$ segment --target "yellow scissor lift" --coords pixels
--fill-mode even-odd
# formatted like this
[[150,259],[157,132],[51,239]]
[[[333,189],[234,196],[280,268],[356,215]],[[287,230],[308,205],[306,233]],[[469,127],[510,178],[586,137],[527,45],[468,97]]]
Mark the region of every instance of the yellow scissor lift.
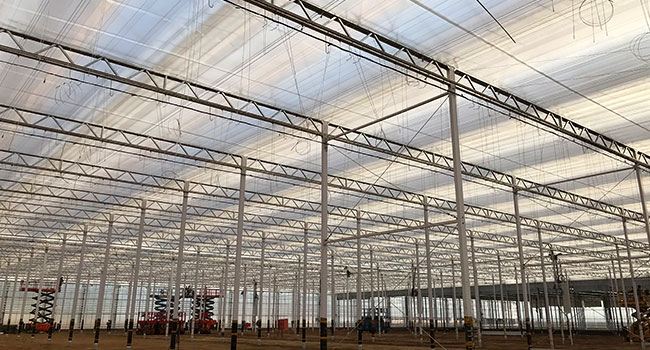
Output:
[[[636,319],[632,324],[628,326],[626,339],[640,340],[639,333],[639,322],[641,322],[644,335],[644,340],[647,341],[650,339],[650,291],[638,289],[639,307],[641,314],[639,318],[636,311],[632,313],[632,317]],[[618,293],[618,305],[624,307],[626,301],[628,308],[636,309],[636,306],[633,291],[630,290],[624,294],[621,292]]]

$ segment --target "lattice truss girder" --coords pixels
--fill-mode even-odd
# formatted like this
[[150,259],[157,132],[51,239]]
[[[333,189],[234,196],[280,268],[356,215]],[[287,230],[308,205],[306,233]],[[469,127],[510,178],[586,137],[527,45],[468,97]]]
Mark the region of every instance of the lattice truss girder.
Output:
[[[3,51],[99,76],[125,84],[279,125],[314,135],[320,134],[320,123],[316,120],[179,79],[100,57],[92,57],[92,64],[85,53],[47,42],[21,44],[15,39],[16,47],[0,47]],[[69,120],[61,123],[61,117],[34,114],[24,110],[11,110],[1,114],[3,122],[126,147],[140,146],[145,149],[222,166],[238,168],[239,156],[189,145],[177,143]],[[183,181],[120,169],[111,169],[23,153],[7,152],[1,156],[4,165],[30,168],[34,170],[109,180],[177,191],[182,189]],[[605,213],[638,221],[643,219],[639,213],[605,203],[466,163],[462,165],[466,175],[510,188],[514,186],[534,194],[597,210]],[[378,152],[398,156],[411,161],[448,170],[452,167],[450,158],[361,133],[351,133],[336,141]],[[329,181],[332,187],[421,205],[425,200],[430,207],[453,211],[456,204],[445,200],[339,177],[332,177]],[[249,170],[263,174],[314,183],[319,183],[319,172],[249,159]],[[545,230],[622,245],[626,242],[616,237],[523,217],[523,224],[532,228],[539,226]],[[298,199],[251,192],[247,194],[247,201],[254,203],[318,212],[320,204]],[[423,223],[419,220],[369,212],[363,212],[364,220],[398,226],[415,227]],[[238,192],[234,189],[192,182],[191,191],[193,195],[205,195],[235,199]],[[483,208],[468,206],[468,214],[512,224],[515,218],[510,214]],[[247,219],[259,224],[300,228],[300,220],[249,215]],[[602,137],[594,137],[593,142],[602,142],[604,146],[621,149],[623,154],[638,160],[646,160],[645,155],[614,142],[607,143]],[[224,229],[217,224],[196,223],[190,231],[209,233],[233,234],[232,228]],[[513,244],[513,237],[478,231],[471,231],[475,239]],[[504,93],[486,85],[482,91],[494,94],[493,99],[519,107],[524,101],[511,95],[496,96]],[[607,259],[611,254],[553,245],[555,250]],[[179,228],[176,220],[150,219],[148,226],[171,230]],[[196,215],[222,215],[216,219],[233,220],[233,211],[222,210],[214,213],[200,207]],[[356,215],[356,208],[333,207],[329,210],[332,214],[353,219]],[[116,200],[110,195],[103,195],[71,193],[70,198]],[[301,248],[298,244],[277,247],[296,254],[277,255],[278,259],[300,255]],[[587,135],[593,134],[590,130],[578,128],[545,111],[547,120],[558,119],[562,124]],[[413,237],[391,234],[390,241],[413,244]],[[301,243],[301,235],[285,235],[275,239]],[[56,216],[69,216],[70,213],[41,207],[41,215],[44,211]],[[483,82],[461,74],[460,88],[465,80],[472,86]],[[539,115],[540,108],[527,104],[522,111]],[[354,233],[354,229],[337,227],[335,234],[348,235]],[[173,233],[156,232],[158,240],[173,239]],[[65,60],[58,60],[44,53],[59,50]],[[631,245],[636,249],[648,249],[647,244],[632,240]],[[84,213],[89,222],[94,217],[106,217],[106,213]],[[398,255],[413,256],[413,247],[393,253]],[[495,249],[478,247],[477,252],[494,255]],[[180,205],[167,203],[166,210],[177,213]],[[66,189],[60,188],[47,195],[61,197]],[[453,227],[434,228],[442,233],[453,233]],[[49,227],[40,220],[38,224],[53,231],[66,229],[62,227]],[[270,235],[275,234],[261,229],[253,232],[250,237],[259,237],[261,231]],[[138,199],[119,198],[137,207]],[[134,237],[133,228],[125,236],[125,244]],[[334,124],[334,134],[349,130]],[[535,240],[525,240],[526,247],[537,247]],[[92,69],[102,64],[108,73]],[[159,249],[173,249],[173,242],[166,246],[160,245]],[[206,99],[204,92],[212,92],[212,99]],[[458,248],[450,243],[446,248],[450,251]],[[43,186],[38,190],[49,191],[53,187]],[[355,247],[353,243],[347,242],[341,246]],[[308,223],[315,230],[319,228],[316,223]],[[126,225],[134,222],[121,217]],[[258,249],[259,245],[250,244],[249,248]],[[26,37],[13,32],[12,41],[17,36]],[[442,75],[443,65],[436,67]],[[13,188],[5,188],[3,183],[3,190],[17,191]],[[19,225],[19,221],[13,221],[9,225]],[[452,255],[440,255],[444,260]],[[7,206],[6,211],[18,209]],[[206,240],[200,243],[219,242]],[[42,45],[51,47],[44,51]],[[21,216],[17,220],[29,220]],[[375,35],[378,42],[383,39]],[[138,218],[136,213],[130,219]]]

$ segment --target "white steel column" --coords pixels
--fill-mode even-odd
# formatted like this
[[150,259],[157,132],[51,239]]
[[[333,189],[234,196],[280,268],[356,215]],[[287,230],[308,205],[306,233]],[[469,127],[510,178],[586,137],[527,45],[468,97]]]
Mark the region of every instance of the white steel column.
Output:
[[370,317],[372,321],[371,326],[371,341],[374,342],[375,340],[375,332],[376,324],[375,315],[374,292],[374,256],[372,248],[369,253],[370,253],[370,299],[369,301]]
[[433,349],[435,348],[435,339],[433,313],[433,298],[432,275],[432,269],[430,253],[431,254],[430,234],[428,226],[428,207],[425,203],[424,208],[425,251],[427,271],[426,270],[427,280],[428,306],[429,326],[430,348]]
[[246,329],[246,314],[247,308],[246,310],[247,302],[247,291],[248,293],[247,286],[247,265],[245,264],[244,263],[243,268],[242,291],[242,303],[241,320],[240,335],[244,335],[243,334]]
[[83,269],[84,257],[86,249],[87,231],[87,225],[84,223],[82,243],[79,263],[77,267],[77,271],[75,283],[75,288],[73,298],[73,302],[70,315],[71,315],[70,324],[69,323],[68,343],[71,344],[73,336],[74,329],[75,317],[78,301],[79,292],[81,284],[81,277]]
[[328,225],[328,141],[329,135],[327,122],[323,120],[322,124],[321,147],[321,231],[320,264],[320,316],[320,350],[327,350],[327,251]]
[[17,263],[15,267],[15,272],[13,286],[12,294],[8,315],[7,327],[7,331],[6,335],[8,335],[9,328],[11,324],[11,317],[13,313],[14,305],[16,294],[16,292],[18,288],[18,278],[19,270],[18,268],[21,264],[22,257],[18,257]]
[[500,289],[500,295],[501,309],[503,328],[504,339],[507,339],[506,320],[506,313],[504,301],[503,283],[502,274],[502,269],[500,256],[498,253],[497,256],[498,270],[498,274]]
[[169,297],[170,301],[173,300],[173,308],[171,309],[170,320],[171,325],[170,329],[171,333],[169,350],[174,350],[176,347],[177,337],[180,337],[178,315],[181,302],[181,290],[180,286],[184,260],[183,253],[184,255],[185,234],[186,226],[189,189],[190,182],[185,180],[183,189],[181,215],[181,220],[179,234],[179,242],[176,265],[174,295]]
[[[230,253],[230,244],[228,241],[226,244],[226,258],[225,262],[223,279],[222,284],[223,288],[222,293],[223,294],[221,302],[222,306],[220,311],[221,315],[220,319],[221,329],[221,336],[224,337],[225,335],[225,326],[227,315],[228,317],[226,310],[227,304],[228,278],[229,273]],[[225,341],[225,337],[223,340]]]
[[241,279],[241,265],[242,259],[241,257],[243,241],[243,226],[244,218],[245,192],[247,157],[241,157],[240,176],[240,180],[238,204],[237,233],[236,242],[235,265],[235,271],[233,291],[232,296],[233,300],[232,305],[231,336],[231,350],[236,350],[237,346],[238,319],[239,311],[239,298]]
[[459,336],[458,325],[458,309],[456,305],[457,299],[456,281],[455,270],[455,265],[453,260],[451,261],[452,283],[452,308],[453,312],[452,313],[453,321],[455,332],[456,339],[458,340]]
[[21,334],[25,325],[24,318],[26,302],[28,298],[28,288],[30,281],[32,269],[33,254],[33,248],[34,247],[30,248],[30,253],[27,266],[27,276],[25,280],[23,285],[24,287],[24,291],[21,306],[17,333],[17,337],[21,337]]
[[331,250],[331,258],[330,256],[331,266],[331,294],[330,298],[331,302],[331,326],[332,340],[335,332],[336,324],[336,314],[337,316],[336,309],[337,309],[335,281],[334,260],[334,254]]
[[258,304],[258,308],[256,324],[257,334],[257,345],[261,345],[262,324],[263,298],[264,279],[265,265],[265,235],[262,233],[261,251],[260,270],[259,285]]
[[140,219],[138,231],[138,236],[136,246],[136,256],[133,279],[134,283],[132,290],[131,302],[129,314],[129,324],[127,336],[127,343],[126,348],[131,350],[132,343],[136,301],[138,288],[140,267],[141,263],[142,245],[144,229],[147,201],[143,198],[141,205]]
[[[628,261],[629,265],[630,278],[632,286],[634,299],[635,300],[636,314],[640,316],[641,315],[640,310],[637,286],[635,281],[635,277],[632,260],[629,244],[629,240],[628,236],[626,220],[627,219],[623,218],[623,228]],[[641,344],[641,348],[645,349],[644,339],[644,335],[643,322],[638,322],[639,332],[639,339]]]
[[357,233],[356,244],[356,262],[357,266],[356,281],[356,318],[357,320],[356,325],[358,336],[358,349],[361,350],[362,348],[362,341],[363,323],[362,316],[361,293],[361,251],[360,253],[361,245],[361,225],[359,212],[357,209],[356,226]]
[[196,305],[198,301],[199,288],[198,277],[199,273],[200,251],[200,247],[197,247],[196,252],[196,259],[194,271],[194,284],[192,301],[191,308],[192,316],[187,320],[191,320],[190,325],[190,338],[194,338],[194,334],[196,330],[196,323],[198,319],[196,315],[200,313],[200,311],[197,313]]
[[303,253],[303,271],[302,282],[303,286],[302,303],[302,348],[305,349],[306,347],[306,334],[307,302],[307,265],[308,243],[308,235],[307,222],[305,222],[304,225]]
[[[465,223],[465,212],[462,180],[461,157],[459,141],[458,119],[457,112],[456,89],[454,84],[448,84],[449,100],[450,123],[452,150],[455,193],[457,220],[458,239],[461,270],[461,279],[464,319],[464,325],[466,345],[466,350],[474,350],[474,345],[472,303],[470,289],[470,275],[468,263],[467,242]],[[455,71],[453,67],[448,67],[448,79],[455,82]]]
[[474,290],[475,298],[475,309],[477,325],[477,330],[478,348],[482,347],[482,328],[483,314],[481,304],[480,292],[479,290],[478,273],[475,258],[474,237],[472,236],[470,237],[471,247],[471,261],[473,269]]
[[[616,249],[616,251],[619,273],[619,274],[621,282],[621,289],[623,294],[624,306],[626,311],[628,310],[628,304],[627,300],[625,284],[624,279],[622,266],[620,252],[618,244],[615,245]],[[630,318],[629,311],[625,313],[626,317],[626,323],[629,327],[630,323]]]
[[[526,336],[528,347],[532,347],[532,338],[530,320],[530,312],[528,294],[526,282],[525,261],[524,263],[523,249],[522,236],[521,221],[519,213],[518,192],[517,188],[513,187],[513,200],[515,216],[516,229],[520,271],[522,283],[523,307],[525,316]],[[517,180],[513,176],[513,184],[516,184]]]
[[98,345],[100,333],[101,321],[103,306],[105,291],[109,257],[110,255],[111,240],[113,227],[113,222],[114,218],[112,213],[109,216],[108,229],[106,237],[106,244],[104,252],[104,257],[102,265],[101,275],[99,285],[98,296],[96,310],[96,314],[94,328],[94,344],[93,342],[94,349],[98,349]]
[[548,293],[548,289],[546,280],[545,261],[544,262],[543,245],[541,231],[538,222],[537,226],[537,230],[541,269],[542,275],[542,280],[544,296],[545,308],[545,317],[546,321],[550,347],[552,349],[554,349],[554,345],[553,332],[552,322],[550,316],[550,305]]
[[172,282],[174,275],[174,267],[175,257],[172,256],[171,262],[170,271],[168,282],[166,293],[165,317],[166,319],[165,336],[168,337],[170,329],[171,312],[172,296],[173,298],[172,287]]

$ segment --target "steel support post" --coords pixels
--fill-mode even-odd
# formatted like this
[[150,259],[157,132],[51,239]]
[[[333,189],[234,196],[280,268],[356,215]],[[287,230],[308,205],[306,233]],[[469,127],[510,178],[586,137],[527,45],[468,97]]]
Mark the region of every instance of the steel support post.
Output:
[[307,316],[307,266],[308,244],[308,233],[307,224],[305,221],[304,226],[303,254],[303,266],[302,287],[303,291],[302,296],[302,338],[301,340],[303,350],[306,348],[306,330],[307,326],[306,322]]
[[370,254],[370,294],[369,307],[370,313],[369,315],[372,321],[371,326],[371,341],[374,342],[375,340],[375,331],[376,325],[375,314],[374,291],[374,256],[372,248],[369,252]]
[[272,266],[270,265],[269,264],[268,284],[269,288],[268,286],[269,291],[267,297],[267,310],[266,329],[267,337],[271,336],[270,335],[271,321],[272,314],[271,313],[271,309],[272,301],[271,303],[272,291],[271,293],[272,287],[272,274],[269,272],[272,270]]
[[320,270],[320,350],[327,350],[327,257],[328,219],[328,141],[329,135],[327,122],[323,121],[322,125],[321,146],[321,225]]
[[363,326],[362,314],[361,287],[361,251],[360,253],[361,245],[361,223],[360,218],[359,211],[357,211],[356,222],[356,230],[357,232],[356,241],[356,294],[356,326],[358,338],[357,342],[358,346],[358,350],[361,350],[363,342],[362,340]]
[[185,233],[186,227],[189,188],[190,182],[185,180],[184,184],[182,197],[181,220],[179,234],[179,243],[176,264],[175,278],[174,295],[169,297],[170,303],[174,302],[171,310],[170,321],[170,331],[171,333],[169,350],[176,349],[177,342],[180,342],[180,323],[178,315],[182,298],[181,291],[181,278],[183,270],[184,258]]
[[144,198],[141,202],[140,221],[139,220],[138,234],[136,246],[136,254],[135,265],[133,273],[133,284],[129,314],[129,323],[127,337],[127,342],[126,346],[127,350],[131,349],[132,345],[134,321],[135,316],[137,292],[138,290],[139,277],[142,251],[142,243],[143,239],[146,210],[146,204],[147,202]]
[[538,225],[537,230],[540,259],[540,263],[542,275],[542,280],[544,296],[545,310],[545,317],[547,326],[550,348],[554,349],[553,329],[550,314],[550,305],[546,277],[545,262],[543,248],[542,236],[540,227]]
[[107,274],[111,243],[113,227],[113,221],[114,219],[113,214],[109,214],[108,230],[106,236],[106,243],[102,265],[97,301],[94,328],[94,339],[93,343],[94,349],[98,349],[99,338],[100,334],[101,321],[103,306],[105,291]]
[[429,221],[428,214],[428,207],[425,203],[424,208],[425,242],[425,252],[427,271],[427,282],[429,326],[430,348],[433,349],[435,348],[435,334],[434,330],[433,309],[433,298],[432,275],[432,268],[431,259],[430,255],[431,251],[430,234],[428,226]]
[[616,270],[613,258],[610,260],[611,264],[611,268],[613,279],[615,295],[615,304],[614,304],[618,314],[617,316],[619,321],[619,332],[624,329],[624,322],[620,305],[618,302],[618,298],[620,294],[619,292],[619,288],[618,279],[616,274]]
[[[440,277],[440,301],[442,310],[436,314],[438,318],[442,318],[440,325],[446,330],[448,327],[448,305],[447,300],[444,293],[444,279],[442,270],[439,271]],[[434,291],[434,311],[435,309],[435,289]]]
[[4,278],[1,298],[0,305],[1,309],[0,310],[0,334],[4,333],[3,328],[6,311],[6,306],[9,289],[8,284],[9,272],[11,264],[9,259],[7,259],[7,264],[5,270],[5,274]]
[[[153,259],[150,259],[149,263],[148,278],[147,287],[145,297],[145,309],[144,311],[145,319],[147,318],[150,311],[150,301],[152,293],[152,275],[154,270],[153,267]],[[146,338],[146,332],[143,332],[143,338]],[[153,283],[154,291],[155,289],[155,277]]]
[[166,321],[165,336],[169,336],[171,319],[171,306],[173,302],[172,286],[174,275],[174,270],[175,257],[172,257],[171,261],[169,278],[166,293],[165,317]]
[[73,296],[73,302],[70,315],[71,315],[69,327],[68,338],[68,344],[71,344],[73,336],[75,320],[75,315],[77,308],[79,292],[81,284],[81,277],[83,269],[84,260],[84,256],[86,251],[87,231],[87,225],[84,223],[82,243],[79,263],[77,266],[77,270],[75,284],[75,288]]
[[243,278],[241,282],[242,288],[242,300],[241,321],[240,332],[239,334],[243,336],[243,334],[246,329],[246,322],[245,317],[246,319],[247,301],[247,291],[248,293],[247,284],[248,283],[247,276],[247,266],[245,263],[243,266]]
[[415,259],[415,274],[416,278],[415,280],[417,292],[416,302],[417,314],[417,321],[419,332],[420,338],[420,342],[424,341],[423,340],[423,304],[421,284],[420,275],[420,263],[419,244],[416,240],[415,249],[416,254]]
[[241,158],[240,172],[240,179],[238,205],[237,230],[236,244],[235,261],[235,272],[233,289],[233,293],[231,329],[231,350],[237,350],[238,319],[239,311],[239,299],[241,280],[242,251],[243,239],[244,210],[245,206],[245,191],[247,164],[247,160],[246,157]]
[[330,297],[331,303],[331,325],[332,339],[334,339],[334,334],[336,327],[337,306],[335,278],[334,263],[334,254],[332,250],[330,259],[331,269],[330,267],[331,273],[330,280],[331,293]]
[[[640,310],[638,293],[637,288],[631,254],[628,235],[626,219],[623,217],[623,228],[628,260],[629,265],[630,281],[632,285],[633,294],[635,302],[636,313],[640,320],[641,314]],[[639,339],[641,344],[641,348],[645,349],[644,335],[643,322],[638,322],[639,332]]]
[[[507,333],[506,316],[506,312],[504,300],[503,282],[502,273],[502,268],[500,256],[501,255],[497,254],[498,274],[500,292],[501,314],[503,330],[504,339],[507,339]],[[547,316],[548,318],[548,313]]]
[[[54,298],[52,306],[52,311],[50,325],[48,332],[48,341],[51,341],[53,333],[54,325],[54,321],[59,295],[59,291],[61,287],[62,281],[62,275],[63,263],[66,252],[67,232],[64,231],[63,235],[63,239],[61,245],[61,249],[59,257],[56,279],[56,283],[55,287]],[[63,309],[61,309],[61,314],[63,314]],[[65,293],[64,296],[65,299]]]
[[24,291],[22,297],[21,309],[20,310],[18,327],[17,332],[17,337],[20,337],[25,325],[24,318],[26,302],[28,298],[28,286],[30,282],[32,269],[33,254],[33,247],[31,247],[27,266],[27,276],[24,282]]
[[65,297],[67,293],[67,288],[69,283],[67,277],[63,283],[63,296],[61,304],[61,311],[59,317],[59,330],[58,330],[60,333],[62,326],[61,328],[63,317],[63,310],[65,310],[65,303],[66,299]]
[[[467,242],[465,223],[465,211],[462,181],[461,156],[459,138],[456,89],[455,84],[449,84],[448,88],[449,96],[450,125],[452,146],[453,168],[455,193],[456,209],[457,216],[458,244],[461,267],[461,280],[464,318],[464,325],[466,345],[466,350],[474,350],[474,332],[471,294],[470,275],[468,263]],[[453,67],[449,67],[447,78],[451,81],[456,81],[455,71]]]
[[453,323],[455,332],[456,340],[460,339],[459,338],[458,322],[459,316],[459,311],[457,307],[457,291],[456,284],[455,265],[453,260],[451,261],[452,283],[452,311]]
[[196,323],[198,318],[196,317],[200,312],[200,310],[197,314],[196,306],[199,299],[198,295],[199,289],[198,279],[199,273],[200,251],[200,247],[197,247],[196,252],[196,259],[194,271],[194,284],[191,309],[192,314],[190,319],[189,317],[188,320],[192,319],[189,326],[190,328],[190,338],[193,339],[195,331]]
[[519,261],[522,285],[523,307],[525,316],[526,336],[527,345],[529,349],[532,347],[532,340],[529,300],[529,296],[526,281],[526,275],[523,251],[522,236],[521,219],[519,213],[519,206],[517,189],[513,188],[513,200],[515,217],[518,250],[519,256]]
[[621,289],[623,296],[624,305],[626,312],[625,311],[626,318],[626,322],[628,329],[631,322],[630,321],[630,317],[629,312],[626,311],[630,308],[628,308],[628,304],[627,300],[625,283],[624,279],[622,266],[619,246],[615,245],[616,249],[616,253],[619,273],[620,278],[621,282]]
[[128,329],[128,313],[130,309],[130,305],[132,301],[133,302],[131,298],[132,294],[133,282],[133,277],[134,265],[135,264],[131,263],[131,268],[129,271],[129,282],[127,290],[127,298],[125,307],[124,318],[124,331],[125,335]]
[[516,306],[517,321],[520,333],[520,336],[523,337],[522,322],[521,311],[521,307],[520,288],[518,270],[516,265],[515,263],[514,270],[515,283],[516,293],[516,297],[517,301]]
[[[230,252],[230,243],[226,243],[226,258],[224,268],[224,272],[222,284],[223,286],[223,296],[221,302],[222,306],[220,311],[221,315],[220,324],[221,322],[221,336],[225,337],[225,327],[227,316],[228,316],[226,311],[227,305],[227,296],[229,276]],[[224,340],[225,342],[225,338],[221,338]]]
[[263,296],[265,265],[265,236],[263,233],[262,237],[261,246],[260,274],[259,280],[258,307],[258,313],[256,322],[257,338],[257,346],[261,345],[262,325],[263,300]]
[[482,332],[483,310],[482,312],[480,293],[479,289],[478,274],[475,257],[474,238],[473,236],[470,237],[471,251],[471,260],[473,272],[474,287],[475,301],[475,309],[477,325],[476,329],[477,333],[478,347],[481,348],[482,346]]
[[14,280],[13,285],[12,296],[10,301],[10,305],[8,314],[8,318],[6,328],[6,335],[8,335],[10,324],[11,326],[11,317],[13,313],[14,308],[14,304],[16,296],[16,292],[18,289],[18,283],[19,267],[21,264],[22,257],[18,257],[17,264],[15,268]]

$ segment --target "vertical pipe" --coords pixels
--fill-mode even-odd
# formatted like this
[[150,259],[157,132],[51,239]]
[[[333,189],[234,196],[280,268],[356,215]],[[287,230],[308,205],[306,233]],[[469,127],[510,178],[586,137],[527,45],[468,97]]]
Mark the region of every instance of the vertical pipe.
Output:
[[630,316],[628,310],[629,310],[628,305],[627,294],[624,279],[622,266],[620,252],[618,244],[614,247],[616,247],[616,251],[619,273],[619,274],[621,282],[621,290],[624,302],[624,305],[626,312],[625,311],[627,328],[629,328],[630,322]]
[[173,302],[172,284],[174,275],[174,267],[175,257],[172,256],[171,262],[170,271],[166,293],[166,303],[165,310],[166,308],[165,315],[166,322],[165,337],[169,336],[170,329],[171,315],[171,306]]
[[[442,270],[439,271],[440,277],[440,301],[442,310],[437,314],[437,316],[443,319],[441,323],[441,326],[446,329],[448,326],[448,307],[447,300],[444,293],[444,283],[443,274]],[[435,290],[434,292],[434,297],[435,295]]]
[[96,310],[96,314],[94,326],[94,341],[93,343],[94,349],[98,349],[99,338],[100,334],[101,318],[103,306],[106,283],[107,272],[108,268],[108,264],[110,253],[111,240],[113,227],[113,221],[114,219],[113,214],[109,214],[108,229],[106,237],[106,243],[102,265],[101,275],[99,285],[98,296]]
[[28,298],[28,292],[29,294],[28,288],[29,286],[32,269],[33,252],[33,248],[34,247],[30,248],[30,253],[28,262],[27,267],[28,271],[27,272],[27,276],[24,282],[24,290],[23,297],[21,305],[19,322],[18,327],[17,333],[17,337],[21,337],[21,332],[23,331],[25,323],[24,318],[26,302]]
[[245,317],[246,319],[247,295],[247,265],[245,264],[244,263],[243,268],[242,291],[242,304],[240,334],[240,335],[244,335],[243,334],[246,329],[246,322]]
[[[52,306],[52,312],[50,326],[48,332],[48,341],[51,341],[53,333],[54,326],[54,322],[55,314],[58,302],[59,295],[59,291],[61,287],[62,281],[62,271],[64,258],[65,254],[65,250],[67,238],[67,232],[63,232],[63,239],[61,245],[61,249],[59,257],[56,279],[54,298]],[[61,309],[61,314],[63,314],[63,309]]]
[[371,322],[371,341],[374,342],[375,340],[375,334],[376,322],[375,315],[374,292],[374,258],[373,251],[371,248],[370,252],[370,296],[369,305]]
[[221,311],[222,315],[221,320],[221,336],[224,337],[225,335],[225,322],[227,315],[226,310],[227,304],[226,300],[228,288],[229,274],[230,244],[228,241],[226,244],[226,258],[224,270],[224,274],[222,283],[223,287],[222,306]]
[[7,259],[7,264],[5,269],[5,273],[2,290],[0,305],[1,309],[0,310],[0,334],[4,333],[3,332],[3,328],[6,308],[7,299],[9,290],[8,283],[8,279],[9,275],[8,272],[10,269],[11,264],[9,259]]
[[134,286],[132,292],[130,309],[129,314],[129,327],[127,335],[127,342],[126,346],[127,350],[130,350],[132,346],[133,331],[135,312],[135,303],[137,296],[140,268],[141,263],[142,245],[147,202],[144,198],[141,204],[140,221],[138,231],[138,236],[136,246],[136,256],[133,280],[134,282]]
[[188,200],[190,182],[185,180],[183,189],[181,215],[181,220],[179,234],[179,242],[176,265],[173,307],[171,311],[170,329],[171,333],[169,350],[173,350],[176,349],[176,343],[180,341],[180,334],[179,309],[181,301],[181,290],[180,286],[184,260],[183,256],[184,252]]
[[320,270],[320,350],[327,350],[327,261],[327,247],[326,243],[328,234],[328,141],[329,135],[327,122],[323,120],[322,124],[321,147],[321,225]]
[[261,248],[260,273],[259,281],[260,288],[259,286],[258,303],[258,313],[256,322],[257,334],[257,346],[261,345],[262,323],[263,300],[263,296],[265,265],[264,267],[265,261],[265,236],[263,233],[262,237]]
[[[457,224],[461,270],[461,279],[464,319],[464,325],[466,344],[466,350],[474,350],[473,319],[471,304],[472,304],[470,289],[470,275],[468,263],[467,242],[465,227],[465,212],[462,181],[461,157],[459,141],[458,119],[457,112],[456,89],[454,84],[449,84],[448,89],[452,151],[455,194],[457,217],[458,224]],[[455,71],[453,67],[448,67],[448,80],[455,82]]]
[[516,304],[516,308],[517,320],[520,333],[520,334],[523,338],[522,324],[521,319],[520,290],[518,276],[518,272],[516,264],[515,263],[514,270],[515,281],[516,295],[517,302]]
[[308,235],[307,222],[305,222],[304,225],[303,255],[303,271],[302,282],[303,286],[302,303],[303,306],[302,311],[302,348],[305,349],[306,347],[306,331],[307,323],[306,325],[307,311],[307,265],[308,243]]
[[452,283],[452,310],[453,324],[454,326],[456,339],[458,340],[459,336],[458,325],[458,309],[456,305],[457,299],[457,294],[455,270],[455,265],[453,260],[451,261]]
[[504,301],[503,283],[502,274],[502,269],[500,256],[501,255],[497,254],[498,269],[498,273],[500,292],[501,314],[504,338],[505,339],[507,339],[506,320],[506,311]]
[[[153,259],[151,259],[149,265],[149,270],[148,283],[145,296],[146,303],[145,301],[144,319],[147,320],[150,312],[150,302],[152,291],[152,281],[153,263]],[[154,280],[153,284],[154,291],[155,289],[155,277]],[[146,338],[146,332],[143,332],[143,337]]]
[[[270,335],[270,324],[272,315],[271,314],[271,309],[272,301],[271,303],[272,291],[272,275],[270,272],[268,275],[268,282],[269,288],[268,286],[269,291],[267,297],[267,308],[266,329],[267,337],[271,336]],[[269,267],[269,273],[272,269],[272,267],[270,264]]]
[[334,254],[332,250],[330,259],[331,263],[331,277],[330,275],[331,280],[330,284],[331,284],[331,314],[332,340],[333,338],[336,326],[336,318],[337,314],[336,313],[337,307],[335,278],[334,263]]
[[195,272],[194,277],[194,284],[192,301],[191,308],[191,321],[189,325],[190,327],[190,338],[194,338],[195,333],[196,329],[196,324],[198,320],[198,317],[196,317],[201,311],[197,312],[196,306],[199,301],[199,295],[198,297],[199,289],[198,278],[199,272],[200,250],[201,248],[197,247],[196,252],[196,259],[194,271]]
[[239,196],[238,203],[237,231],[235,261],[235,271],[233,293],[231,331],[231,350],[236,350],[237,348],[238,317],[239,311],[239,298],[241,279],[241,258],[243,239],[243,225],[244,215],[245,195],[246,169],[247,157],[241,157]]
[[[519,257],[519,261],[522,285],[523,305],[526,329],[526,336],[528,348],[532,348],[532,340],[530,318],[529,297],[526,282],[526,275],[523,251],[521,221],[519,213],[518,191],[515,186],[513,189],[513,201],[514,207],[518,249]],[[513,177],[513,186],[514,184],[516,187],[517,179]]]
[[417,295],[416,301],[417,315],[417,321],[419,330],[420,340],[422,343],[423,339],[422,337],[423,333],[423,324],[422,320],[423,316],[423,304],[421,284],[420,275],[420,263],[419,244],[416,239],[415,249],[416,247],[415,268],[416,283]]
[[619,294],[620,296],[619,290],[618,279],[616,274],[616,270],[613,258],[611,258],[610,261],[611,263],[611,267],[613,278],[615,289],[615,308],[617,309],[618,313],[618,318],[620,327],[618,330],[619,332],[624,329],[623,319],[622,312],[619,301]]
[[546,279],[545,261],[544,257],[541,230],[538,221],[537,226],[537,230],[539,250],[542,276],[543,289],[544,295],[545,311],[545,315],[547,326],[550,347],[554,350],[554,343],[552,323],[550,317],[550,313],[548,289]]
[[116,321],[117,310],[117,306],[119,293],[119,287],[118,282],[119,268],[115,269],[113,288],[112,293],[111,308],[109,311],[109,319],[107,323],[107,333],[110,334],[113,325]]
[[84,223],[82,243],[79,263],[77,266],[77,271],[75,284],[75,288],[73,298],[73,302],[71,312],[71,317],[69,327],[68,340],[68,344],[72,343],[73,334],[74,330],[75,317],[78,301],[79,292],[81,284],[81,277],[84,260],[85,250],[86,252],[87,229],[87,225]]
[[643,322],[641,322],[641,315],[637,287],[635,280],[634,271],[632,263],[632,259],[629,245],[629,241],[626,222],[626,218],[623,218],[623,228],[625,239],[625,243],[627,252],[627,256],[629,265],[630,278],[632,286],[635,303],[637,317],[638,321],[639,333],[639,337],[642,349],[645,349],[644,338]]
[[356,325],[358,338],[358,350],[362,350],[362,343],[363,322],[362,317],[361,294],[361,255],[360,251],[361,247],[361,229],[360,216],[359,211],[357,211],[356,224],[357,235],[356,242],[356,263],[357,267],[356,280],[356,315],[357,321]]
[[130,305],[132,301],[131,296],[132,296],[133,280],[133,275],[134,265],[132,262],[131,265],[129,276],[129,282],[127,292],[127,298],[125,307],[124,328],[125,335],[128,329],[128,312],[130,308]]
[[429,322],[429,326],[430,348],[433,349],[435,348],[435,338],[433,314],[433,299],[432,276],[431,253],[430,234],[428,224],[428,207],[425,203],[424,208],[425,251],[427,269],[426,273],[427,277],[428,308]]
[[10,324],[11,326],[11,317],[13,313],[16,294],[16,290],[18,289],[18,277],[19,271],[18,267],[21,266],[21,262],[22,258],[18,257],[17,265],[15,267],[15,272],[11,299],[10,304],[8,315],[8,319],[6,327],[6,334],[8,335]]
[[474,237],[470,236],[471,252],[471,260],[473,272],[474,287],[475,299],[476,311],[475,309],[476,316],[476,320],[478,324],[476,328],[477,329],[478,347],[481,348],[482,346],[482,328],[483,314],[481,305],[481,301],[479,287],[477,266],[475,259]]

